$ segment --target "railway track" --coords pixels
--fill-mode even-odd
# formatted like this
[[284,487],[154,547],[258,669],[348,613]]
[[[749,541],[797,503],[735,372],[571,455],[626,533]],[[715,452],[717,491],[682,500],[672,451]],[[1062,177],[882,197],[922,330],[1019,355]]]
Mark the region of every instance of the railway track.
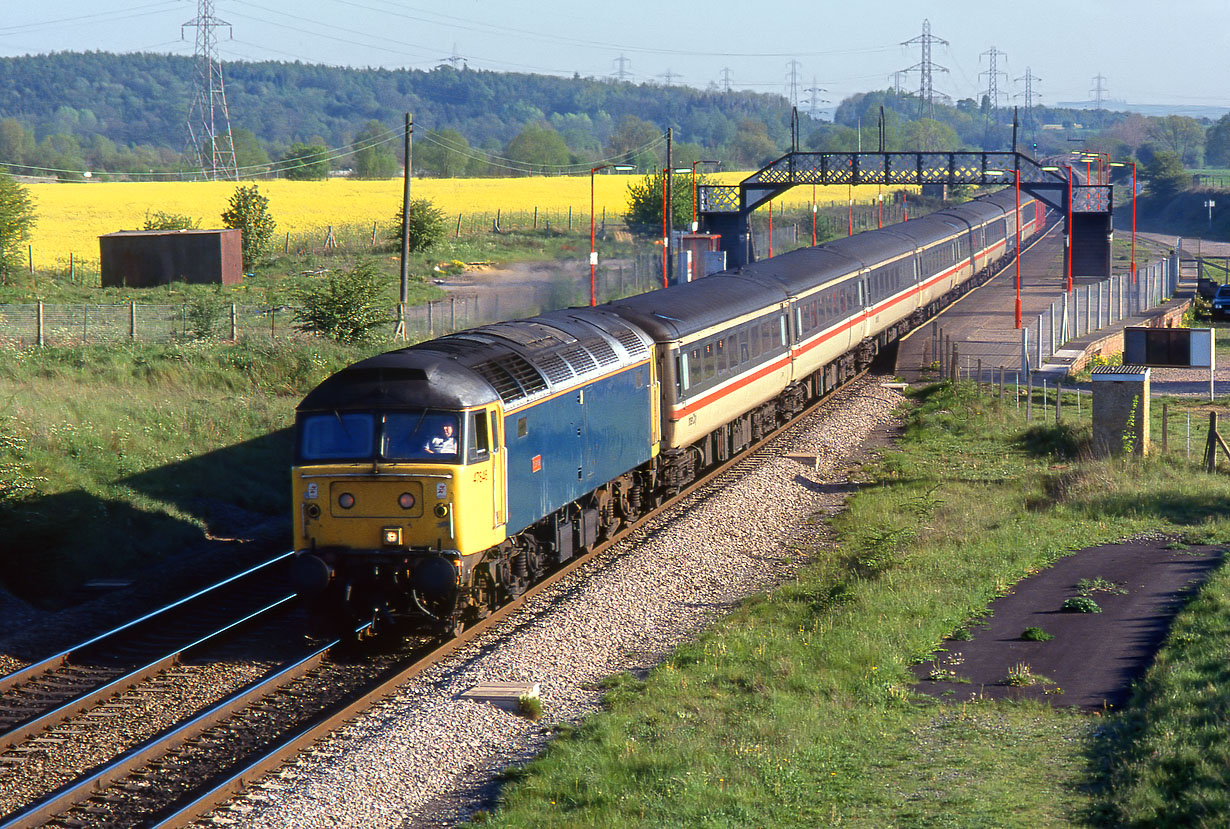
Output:
[[444,644],[409,643],[396,653],[377,652],[370,646],[330,641],[296,662],[286,665],[175,726],[156,735],[23,809],[0,819],[0,829],[37,826],[147,825],[172,827],[188,825],[396,690],[412,678],[510,617],[525,604],[698,491],[712,486],[723,473],[754,465],[758,451],[782,437],[830,399],[828,395],[737,457],[715,468],[632,525],[560,568],[516,599]]
[[0,678],[0,754],[21,753],[21,743],[176,666],[185,656],[241,624],[290,602],[296,594],[272,583],[270,578],[292,555],[287,552],[193,594],[8,675]]

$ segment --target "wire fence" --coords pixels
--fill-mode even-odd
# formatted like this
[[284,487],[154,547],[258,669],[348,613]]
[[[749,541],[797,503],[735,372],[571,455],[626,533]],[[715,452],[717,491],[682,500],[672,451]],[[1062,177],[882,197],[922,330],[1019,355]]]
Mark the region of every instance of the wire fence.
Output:
[[[129,342],[162,343],[208,339],[232,340],[274,340],[304,335],[299,326],[300,310],[288,305],[227,304],[204,302],[177,304],[57,304],[38,302],[22,304],[0,304],[0,342],[20,347],[41,346],[71,346]],[[565,263],[511,284],[496,280],[470,288],[456,288],[445,298],[406,307],[403,326],[406,338],[414,341],[481,325],[589,303],[590,273],[588,263]],[[644,251],[630,257],[596,267],[594,288],[599,302],[662,287],[661,253]],[[387,308],[388,327],[384,331],[391,337],[397,329],[397,308]]]
[[[1020,337],[1020,360],[1011,365],[997,367],[990,364],[980,371],[991,372],[1007,370],[1020,373],[1028,383],[1031,375],[1071,342],[1137,316],[1163,304],[1177,293],[1179,276],[1177,258],[1160,260],[1137,270],[1134,279],[1131,273],[1114,275],[1107,279],[1076,286],[1053,302],[1032,320],[1023,320]],[[940,377],[961,377],[961,366],[953,364],[952,356],[954,345],[936,321],[930,324],[931,344],[925,353],[935,355]],[[972,366],[966,365],[965,371],[969,372]]]

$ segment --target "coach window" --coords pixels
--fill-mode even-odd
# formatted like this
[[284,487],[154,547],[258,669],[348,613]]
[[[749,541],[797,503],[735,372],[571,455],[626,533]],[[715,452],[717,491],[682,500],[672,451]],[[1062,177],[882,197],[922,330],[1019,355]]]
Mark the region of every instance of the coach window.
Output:
[[688,361],[685,353],[676,354],[676,383],[677,393],[681,395],[684,392],[689,388],[689,380]]
[[739,363],[747,363],[751,358],[751,354],[749,346],[749,337],[747,329],[743,327],[738,334],[739,342]]
[[703,344],[702,351],[702,379],[706,380],[713,379],[715,372],[715,350],[713,341]]
[[689,369],[689,376],[691,383],[700,384],[704,379],[703,365],[701,352],[701,348],[697,347],[690,350],[688,357]]
[[728,367],[726,338],[718,338],[715,343],[715,373],[720,376],[726,372]]

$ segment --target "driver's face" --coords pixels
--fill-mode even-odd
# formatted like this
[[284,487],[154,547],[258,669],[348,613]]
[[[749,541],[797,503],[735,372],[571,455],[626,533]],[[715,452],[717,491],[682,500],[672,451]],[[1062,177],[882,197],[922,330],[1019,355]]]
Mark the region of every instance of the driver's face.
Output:
[[445,436],[451,436],[454,427],[450,424],[444,424],[443,431]]

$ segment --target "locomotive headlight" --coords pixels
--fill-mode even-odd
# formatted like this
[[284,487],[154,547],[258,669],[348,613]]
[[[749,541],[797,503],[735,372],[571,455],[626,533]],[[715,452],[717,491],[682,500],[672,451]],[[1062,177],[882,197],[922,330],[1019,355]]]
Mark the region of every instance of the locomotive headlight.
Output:
[[349,509],[353,507],[355,503],[355,499],[353,495],[349,493],[342,493],[338,498],[338,505],[344,509]]
[[405,510],[409,510],[415,506],[416,500],[412,494],[407,492],[400,495],[398,499],[398,503],[401,508]]
[[434,514],[439,518],[443,518],[447,516],[449,512],[449,505],[445,503],[438,503],[434,508]]
[[402,542],[402,529],[399,527],[386,527],[382,529],[382,541],[385,546],[400,546]]

